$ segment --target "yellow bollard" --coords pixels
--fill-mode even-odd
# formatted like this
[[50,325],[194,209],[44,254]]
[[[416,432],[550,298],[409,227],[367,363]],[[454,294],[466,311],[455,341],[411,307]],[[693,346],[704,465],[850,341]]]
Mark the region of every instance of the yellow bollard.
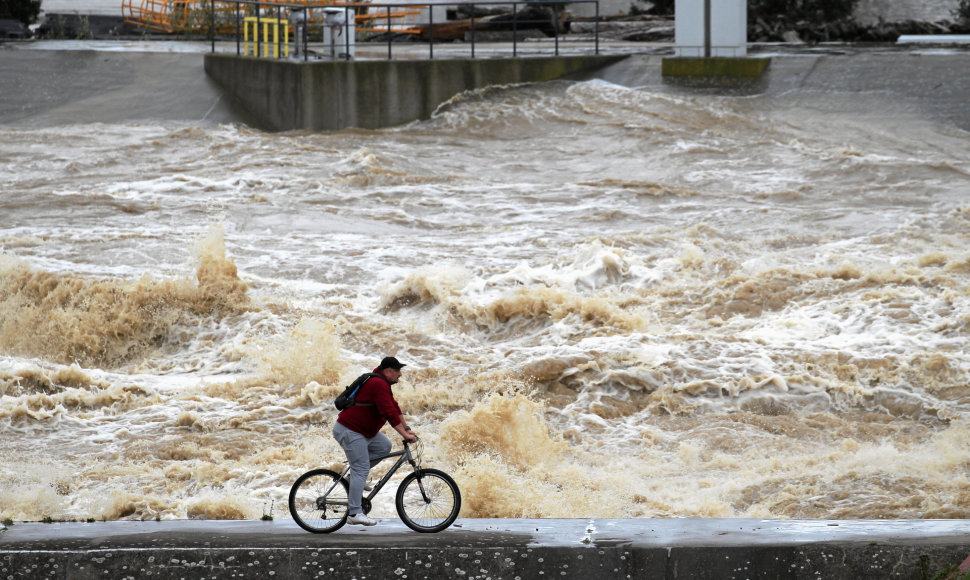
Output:
[[[288,21],[278,19],[255,17],[245,17],[244,22],[244,36],[243,55],[247,57],[250,53],[250,24],[252,28],[252,54],[256,57],[268,58],[270,51],[271,43],[273,58],[279,58],[280,52],[280,29],[283,28],[283,53],[286,58],[290,56]],[[270,37],[270,29],[272,25],[272,41]]]
[[246,17],[244,20],[244,46],[243,55],[247,57],[250,53],[250,25],[252,28],[252,55],[256,57],[260,57],[262,52],[261,47],[259,24],[260,20],[259,17]]
[[279,20],[272,20],[277,25],[273,27],[273,58],[280,58],[280,31]]

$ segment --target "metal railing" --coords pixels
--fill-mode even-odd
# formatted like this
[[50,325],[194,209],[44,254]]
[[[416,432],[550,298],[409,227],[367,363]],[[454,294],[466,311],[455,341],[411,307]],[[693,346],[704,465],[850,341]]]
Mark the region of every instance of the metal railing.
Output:
[[[251,0],[211,0],[208,33],[211,39],[211,51],[216,52],[216,40],[234,36],[237,55],[250,54],[250,30],[254,30],[253,55],[265,58],[321,58],[326,49],[326,28],[330,28],[331,50],[336,35],[342,38],[345,59],[353,57],[355,44],[371,47],[386,43],[386,59],[393,59],[393,46],[404,35],[427,43],[429,60],[435,58],[435,44],[454,40],[454,29],[465,32],[462,39],[472,58],[476,58],[476,46],[495,42],[480,39],[487,32],[511,32],[512,56],[519,57],[520,33],[529,30],[540,30],[547,36],[551,33],[555,55],[559,56],[564,27],[568,26],[571,17],[565,7],[572,5],[591,5],[593,9],[593,54],[599,54],[599,0],[507,0],[483,2],[425,3],[382,4],[378,3],[335,3],[327,5],[311,5],[305,0],[300,3]],[[445,10],[450,7],[470,11],[471,17],[461,20],[435,21],[435,12]],[[335,14],[334,10],[354,15],[340,23],[332,23],[324,13]],[[491,19],[475,16],[480,10],[486,12],[507,6],[508,12],[496,15]],[[404,19],[418,14],[426,16],[427,20]],[[452,32],[446,40],[442,31],[447,28]],[[320,42],[316,42],[318,26],[321,33]],[[358,43],[357,35],[368,36]]]

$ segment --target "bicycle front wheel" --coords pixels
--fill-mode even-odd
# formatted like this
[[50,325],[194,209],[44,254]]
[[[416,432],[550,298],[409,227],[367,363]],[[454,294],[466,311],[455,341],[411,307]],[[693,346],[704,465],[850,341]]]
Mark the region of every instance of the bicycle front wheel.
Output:
[[405,477],[397,490],[396,499],[396,509],[402,521],[414,531],[429,533],[438,532],[450,526],[457,518],[461,505],[461,498],[458,486],[450,476],[436,469],[420,469]]
[[290,513],[296,523],[305,530],[314,533],[327,533],[335,531],[344,525],[347,519],[349,483],[335,472],[325,469],[316,469],[303,474],[294,483],[290,491],[288,504]]

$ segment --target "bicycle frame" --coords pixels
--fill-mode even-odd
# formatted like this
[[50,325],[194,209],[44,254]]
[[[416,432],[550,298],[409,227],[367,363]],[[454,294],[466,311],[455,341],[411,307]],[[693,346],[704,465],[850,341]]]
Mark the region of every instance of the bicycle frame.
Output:
[[[407,462],[413,471],[406,472],[398,483],[394,499],[394,506],[403,523],[414,531],[426,533],[440,532],[453,524],[461,509],[461,492],[453,478],[441,470],[423,467],[423,445],[420,441],[413,445],[405,441],[402,450],[387,453],[374,458],[372,464],[375,468],[383,459],[395,460],[375,483],[369,494],[361,498],[363,514],[367,514],[374,508],[372,501]],[[315,468],[302,474],[291,487],[288,502],[289,511],[296,523],[303,529],[312,533],[330,533],[349,523],[353,524],[365,522],[348,521],[350,500],[348,478],[353,472],[347,465],[342,473],[323,468]]]
[[[370,502],[376,496],[396,472],[405,463],[409,463],[416,471],[418,467],[409,446],[408,442],[404,441],[404,447],[402,450],[389,453],[376,459],[377,463],[389,458],[398,457],[398,459],[385,474],[373,487],[370,493],[362,498]],[[350,466],[348,465],[341,474],[341,479],[348,479],[350,471]],[[322,497],[327,497],[338,483],[338,481],[334,481],[326,492]],[[333,502],[327,501],[328,504],[339,505],[346,505],[347,502]],[[424,491],[422,485],[422,495]]]

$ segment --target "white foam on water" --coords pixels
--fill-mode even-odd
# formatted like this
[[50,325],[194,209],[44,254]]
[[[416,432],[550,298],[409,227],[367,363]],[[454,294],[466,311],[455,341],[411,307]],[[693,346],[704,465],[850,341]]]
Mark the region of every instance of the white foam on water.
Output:
[[[329,404],[341,387],[389,353],[409,363],[396,394],[428,446],[426,463],[452,472],[461,483],[468,517],[966,517],[967,405],[970,257],[964,245],[970,218],[967,135],[883,106],[884,95],[682,96],[593,82],[506,87],[464,95],[440,109],[432,120],[385,131],[265,134],[239,127],[157,124],[0,129],[4,224],[0,228],[0,393],[2,513],[12,519],[258,517],[271,505],[280,518],[290,483],[306,468],[339,464],[343,456],[329,433],[335,415]],[[377,506],[379,517],[394,515],[388,498]]]

